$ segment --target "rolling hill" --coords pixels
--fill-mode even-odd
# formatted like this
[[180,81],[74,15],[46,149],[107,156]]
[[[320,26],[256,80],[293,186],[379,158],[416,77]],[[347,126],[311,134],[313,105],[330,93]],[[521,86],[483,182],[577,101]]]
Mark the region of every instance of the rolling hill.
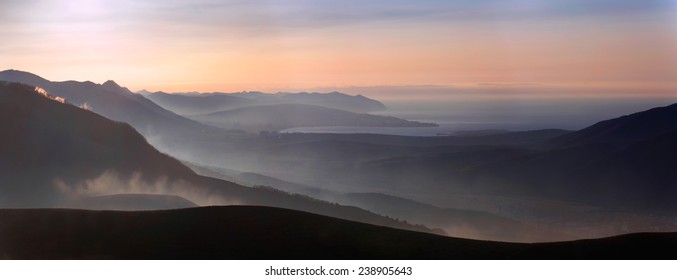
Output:
[[158,211],[127,212],[50,209],[0,210],[0,256],[9,259],[382,259],[647,259],[673,259],[677,257],[677,233],[653,233],[637,234],[593,240],[535,244],[490,242],[446,237],[371,225],[278,208],[246,206],[227,206]]
[[259,174],[221,171],[215,175],[213,170],[202,167],[190,166],[195,171],[206,176],[222,177],[247,186],[266,186],[292,193],[297,193],[336,203],[358,207],[378,214],[423,225],[432,228],[439,228],[445,231],[449,236],[487,240],[522,242],[563,240],[572,238],[565,235],[537,229],[514,220],[484,212],[445,208],[438,207],[408,199],[380,193],[345,193],[324,189],[313,188],[309,186],[288,182]]

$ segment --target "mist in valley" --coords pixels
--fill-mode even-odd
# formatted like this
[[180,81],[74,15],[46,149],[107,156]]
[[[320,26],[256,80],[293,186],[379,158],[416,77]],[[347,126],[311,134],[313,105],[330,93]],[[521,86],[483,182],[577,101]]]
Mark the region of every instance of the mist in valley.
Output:
[[[154,248],[174,258],[187,251],[191,257],[284,256],[276,249],[284,247],[290,257],[322,256],[346,258],[371,250],[366,256],[406,257],[445,256],[449,251],[428,251],[436,247],[465,252],[500,252],[501,259],[551,245],[580,253],[603,249],[609,256],[628,248],[611,245],[647,241],[658,247],[677,243],[677,102],[676,7],[674,1],[567,1],[296,1],[117,1],[3,1],[0,5],[0,62],[0,98],[0,258],[5,256],[4,246],[20,253],[29,246],[30,257],[71,257],[51,248],[65,248],[83,256],[107,256],[98,245],[140,252],[153,251],[138,245],[165,233]],[[42,247],[29,244],[51,231],[58,232],[44,247],[56,254],[39,255]],[[115,234],[134,237],[137,229],[145,239],[119,247]],[[240,255],[227,255],[250,245],[271,255],[247,251]],[[181,244],[182,253],[160,243]],[[177,228],[182,222],[205,231]],[[75,239],[89,236],[86,247]],[[109,239],[96,240],[98,229]],[[573,243],[530,244],[564,241]]]
[[[424,129],[452,129],[430,136],[410,136],[405,130],[423,129],[417,125],[392,128],[393,123],[372,123],[359,133],[301,133],[261,127],[266,121],[302,129],[314,124],[298,120],[331,121],[337,109],[315,111],[307,118],[301,110],[281,110],[272,115],[262,115],[255,125],[238,129],[220,128],[165,108],[112,82],[101,84],[73,82],[51,82],[25,72],[4,71],[0,77],[10,81],[37,82],[40,91],[17,84],[4,85],[4,113],[26,116],[22,118],[4,118],[7,127],[22,127],[23,123],[33,124],[3,145],[3,164],[21,171],[3,173],[4,207],[67,207],[89,209],[134,210],[168,209],[217,205],[255,205],[284,207],[358,221],[472,239],[523,242],[542,242],[604,237],[635,232],[677,231],[673,199],[677,193],[669,187],[673,184],[675,105],[645,110],[658,103],[669,105],[668,99],[644,100],[637,99],[516,101],[450,100],[427,103],[391,100],[382,102],[362,96],[338,93],[292,95],[298,103],[331,104],[342,108],[341,118],[360,115],[357,124],[382,115],[398,115],[406,124],[414,116],[432,116],[418,119],[422,123],[444,120],[465,124],[456,128],[443,125]],[[282,97],[260,97],[266,93],[238,93],[238,98],[252,98],[249,102],[238,102],[238,113]],[[194,93],[172,101],[172,106],[193,109],[206,97]],[[222,97],[210,102],[213,113],[226,111],[232,99]],[[389,128],[406,132],[392,135],[374,133]],[[35,140],[33,135],[50,135],[50,141]],[[35,103],[34,107],[16,106],[21,102]],[[58,120],[77,120],[73,127]],[[524,122],[527,118],[545,122],[539,124]],[[233,115],[216,115],[226,122]],[[41,176],[25,176],[40,169]],[[232,96],[224,93],[212,93],[208,96]],[[111,100],[122,106],[107,106]],[[366,99],[371,107],[359,104]],[[364,107],[376,110],[365,114]],[[385,104],[386,110],[372,104]],[[574,126],[572,118],[582,123]]]
[[[635,199],[644,195],[637,188],[638,181],[618,183],[615,179],[602,179],[588,172],[611,173],[600,166],[586,171],[580,167],[590,160],[617,154],[617,150],[580,147],[571,150],[554,148],[551,140],[592,125],[611,116],[616,117],[674,102],[672,98],[658,98],[650,100],[630,99],[561,99],[534,101],[510,101],[500,102],[479,100],[423,102],[389,100],[387,110],[376,113],[429,122],[442,121],[439,129],[450,129],[430,137],[408,137],[417,134],[406,131],[422,128],[354,127],[326,127],[319,131],[301,125],[291,131],[263,131],[241,135],[239,139],[220,143],[202,142],[198,145],[173,146],[159,138],[149,138],[154,145],[186,162],[200,174],[218,177],[249,186],[261,185],[341,204],[355,206],[380,214],[444,230],[448,235],[480,239],[527,242],[569,240],[610,236],[633,232],[656,231],[675,231],[677,223],[668,201],[660,202],[654,198]],[[394,135],[377,135],[380,129],[395,129]],[[615,190],[605,186],[589,188],[592,184],[620,186]],[[452,124],[456,119],[461,124],[444,126],[444,120]],[[588,173],[574,174],[579,169]]]

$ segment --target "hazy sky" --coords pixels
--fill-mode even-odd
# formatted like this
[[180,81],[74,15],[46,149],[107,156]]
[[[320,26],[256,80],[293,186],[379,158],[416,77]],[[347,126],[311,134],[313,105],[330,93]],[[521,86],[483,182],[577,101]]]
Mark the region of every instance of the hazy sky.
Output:
[[540,84],[549,86],[642,87],[677,89],[677,1],[629,0],[473,0],[443,1],[349,0],[337,1],[271,0],[221,1],[67,0],[1,0],[0,5],[0,67],[30,71],[52,80],[90,80],[98,83],[112,79],[134,90],[208,91],[311,89],[315,87],[405,85],[475,85],[508,87],[513,84]]

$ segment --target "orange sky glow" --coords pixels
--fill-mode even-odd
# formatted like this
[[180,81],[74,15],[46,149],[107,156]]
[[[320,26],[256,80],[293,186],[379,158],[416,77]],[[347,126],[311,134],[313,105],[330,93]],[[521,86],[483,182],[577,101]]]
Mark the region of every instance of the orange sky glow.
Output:
[[428,85],[464,87],[508,86],[516,84],[569,88],[584,87],[655,89],[655,95],[677,96],[677,14],[674,1],[599,1],[594,5],[584,1],[488,1],[483,5],[470,1],[459,1],[453,5],[443,1],[370,1],[339,5],[324,1],[192,1],[117,1],[87,0],[71,1],[9,0],[0,4],[0,35],[5,40],[0,46],[0,67],[31,71],[50,80],[89,80],[100,83],[111,78],[133,90],[147,89],[154,91],[285,91],[356,87]]

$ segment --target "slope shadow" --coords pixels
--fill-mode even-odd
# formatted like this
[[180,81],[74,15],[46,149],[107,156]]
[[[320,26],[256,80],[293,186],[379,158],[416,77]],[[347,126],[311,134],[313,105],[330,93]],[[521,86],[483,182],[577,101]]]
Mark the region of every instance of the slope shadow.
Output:
[[634,234],[595,240],[533,244],[508,243],[452,238],[370,225],[285,209],[253,206],[224,206],[173,210],[138,212],[92,211],[85,210],[45,209],[0,210],[0,256],[11,259],[672,259],[677,258],[677,234],[671,233]]

